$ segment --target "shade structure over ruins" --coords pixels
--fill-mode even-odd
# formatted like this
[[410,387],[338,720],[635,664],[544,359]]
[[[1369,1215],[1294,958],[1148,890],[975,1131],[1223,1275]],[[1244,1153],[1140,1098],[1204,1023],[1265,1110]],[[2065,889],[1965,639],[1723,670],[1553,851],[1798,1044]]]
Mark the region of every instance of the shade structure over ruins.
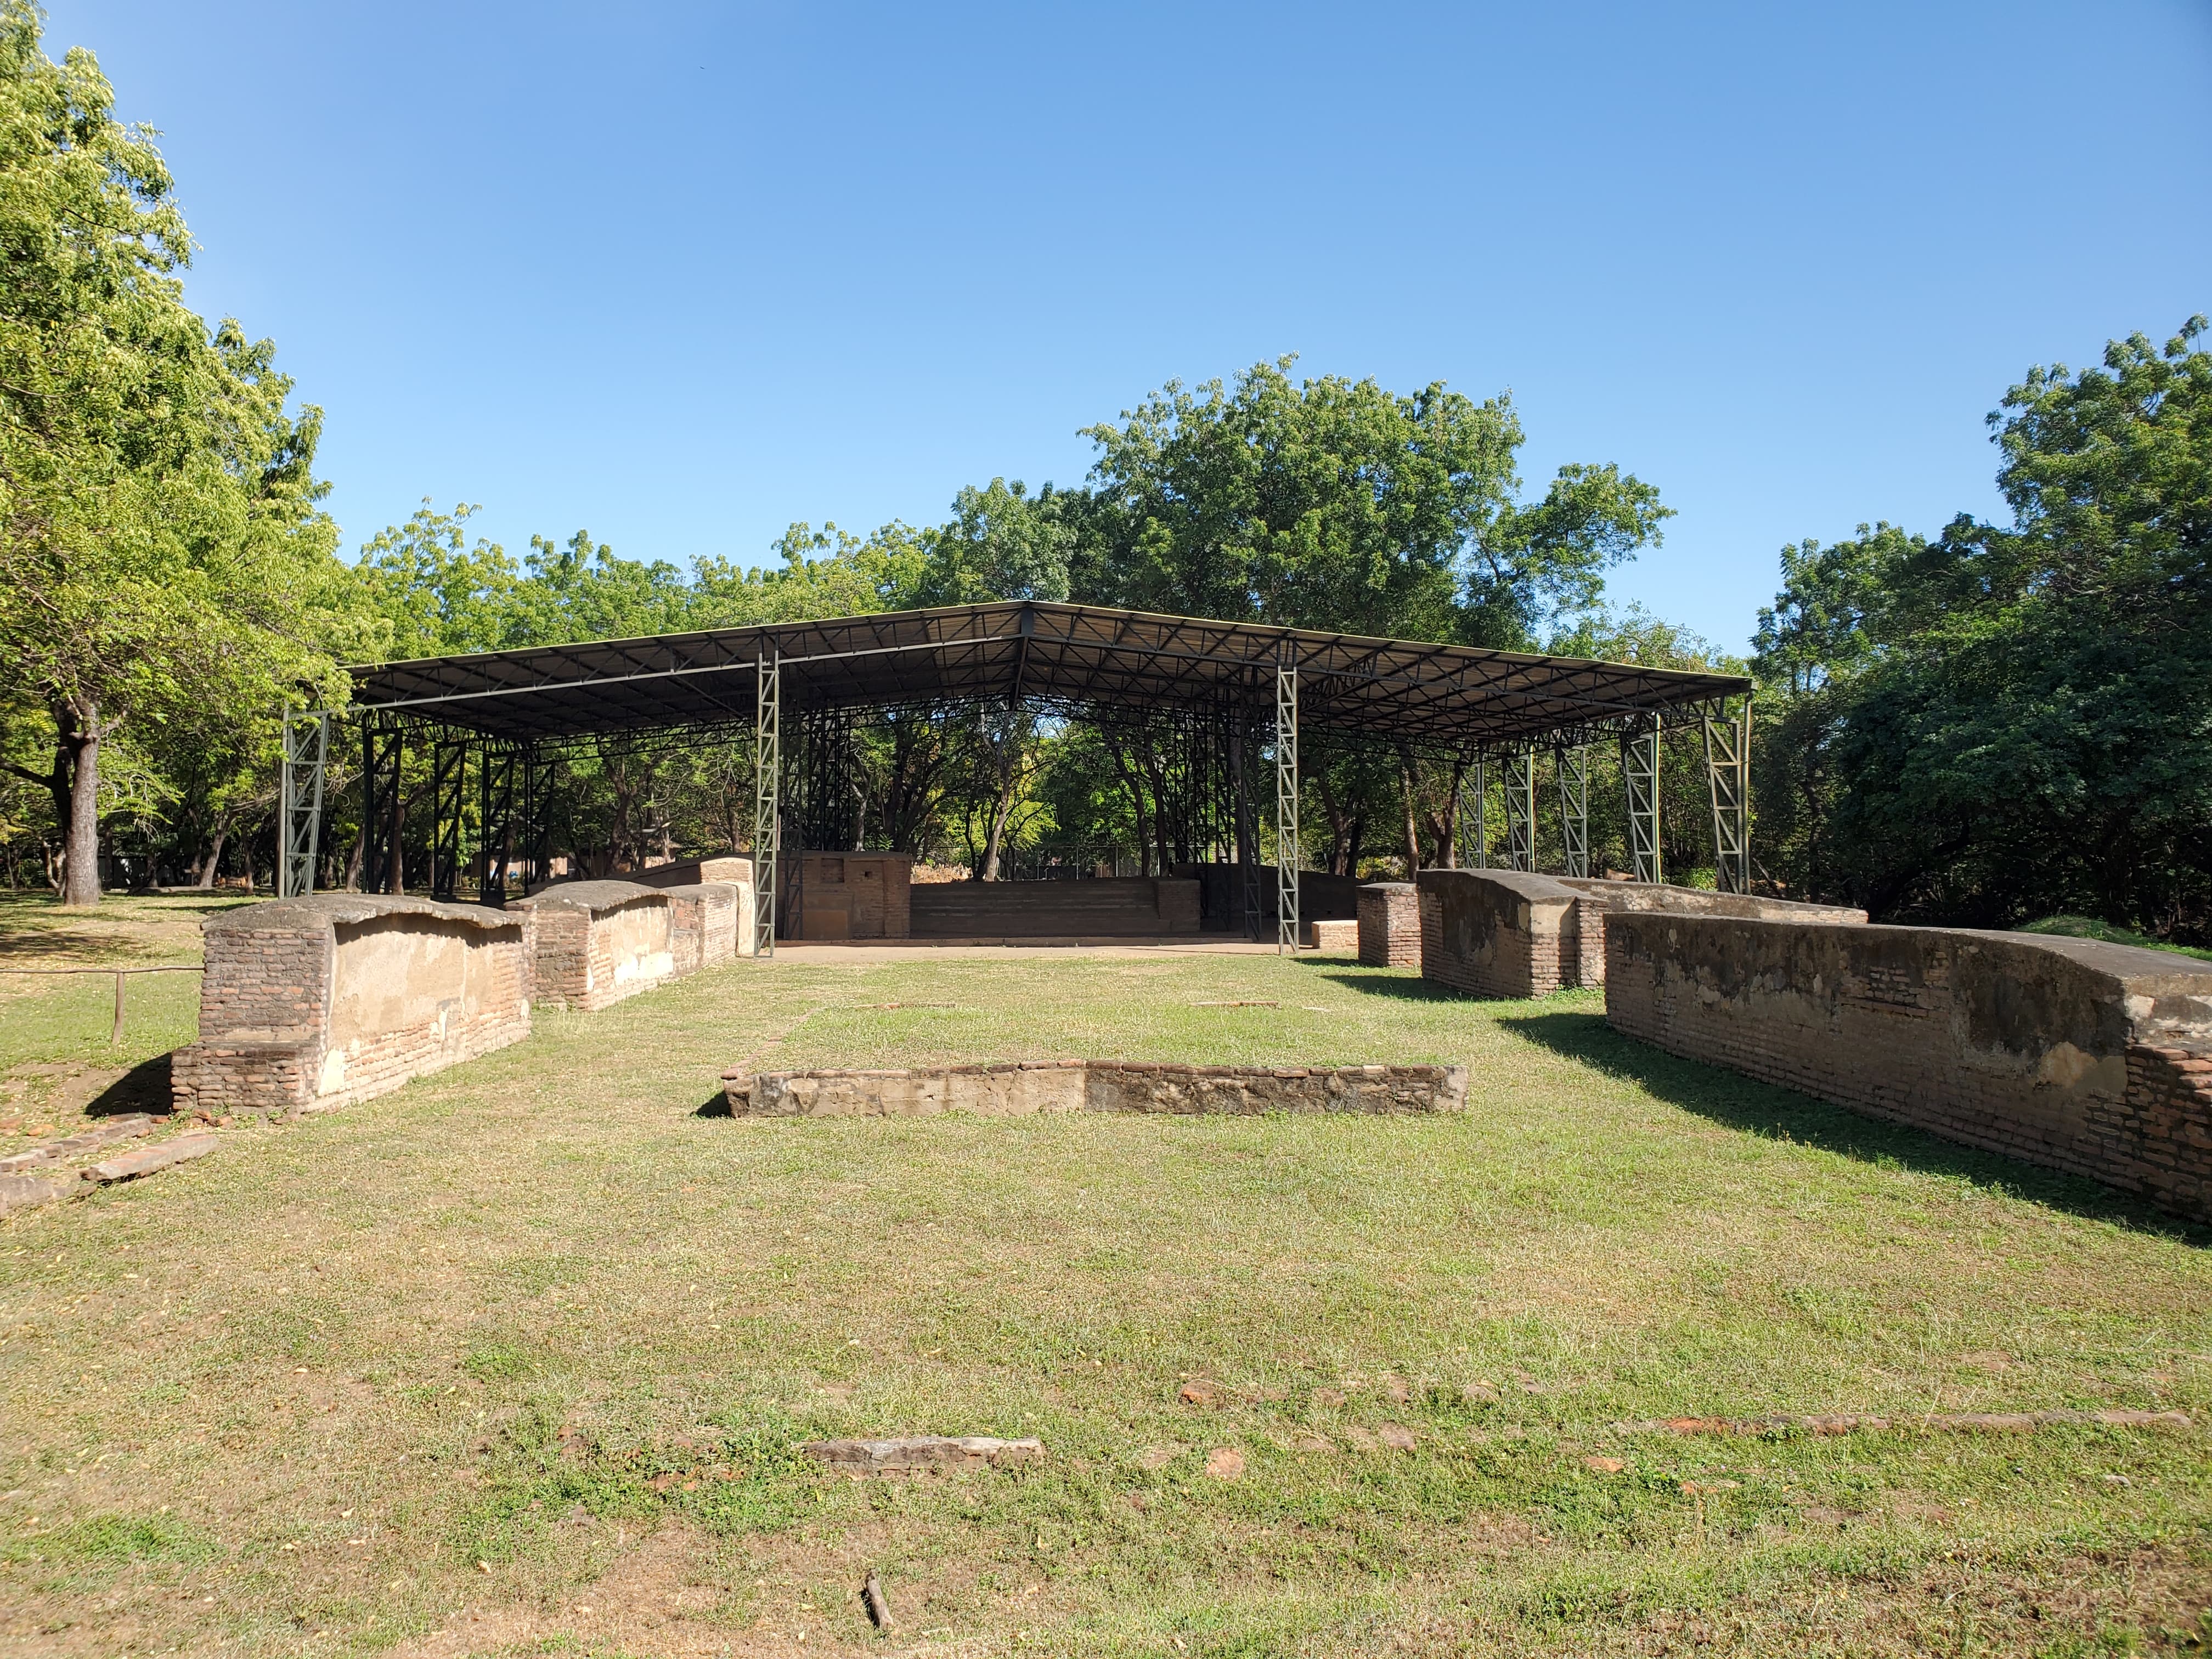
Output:
[[[1656,880],[1661,729],[1700,722],[1713,793],[1716,854],[1724,885],[1747,880],[1748,682],[1739,676],[1030,600],[1008,601],[468,654],[356,668],[353,710],[361,738],[368,888],[455,897],[472,862],[479,900],[503,904],[510,871],[527,886],[545,875],[544,804],[552,758],[570,744],[724,743],[750,734],[757,794],[753,839],[758,950],[807,927],[805,853],[855,851],[848,802],[856,719],[960,705],[1022,709],[1109,727],[1141,727],[1164,746],[1167,788],[1154,818],[1175,825],[1176,872],[1199,879],[1208,919],[1297,949],[1301,935],[1300,744],[1442,755],[1473,769],[1473,799],[1483,799],[1485,768],[1503,788],[1510,859],[1532,868],[1538,753],[1557,755],[1562,840],[1571,874],[1587,872],[1587,745],[1601,738],[1621,744],[1638,872]],[[410,854],[402,846],[401,755],[430,750],[435,830]],[[285,870],[307,869],[288,806]],[[326,753],[330,726],[319,716],[313,753]],[[287,772],[287,803],[312,798]],[[823,926],[854,909],[823,903]]]
[[1453,752],[1503,751],[1629,732],[1668,710],[1715,702],[1748,689],[1742,677],[1029,600],[1020,600],[421,659],[354,670],[358,707],[501,738],[547,742],[673,728],[750,723],[756,719],[760,665],[781,664],[782,696],[791,707],[876,708],[978,698],[1032,699],[1075,708],[1173,709],[1231,700],[1272,705],[1279,669],[1296,672],[1300,725]]

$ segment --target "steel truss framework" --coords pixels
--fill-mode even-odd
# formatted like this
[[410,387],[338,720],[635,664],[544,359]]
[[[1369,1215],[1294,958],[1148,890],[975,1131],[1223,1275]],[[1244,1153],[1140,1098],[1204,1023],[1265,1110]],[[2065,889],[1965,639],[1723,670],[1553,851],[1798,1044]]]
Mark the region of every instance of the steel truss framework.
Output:
[[313,891],[323,810],[331,718],[325,712],[299,714],[288,708],[283,716],[279,818],[282,842],[277,869],[278,896],[289,898]]
[[1749,761],[1752,713],[1752,698],[1746,695],[1735,719],[1706,717],[1702,723],[1717,868],[1717,884],[1723,892],[1747,893],[1750,890]]
[[[434,800],[428,878],[435,891],[458,894],[461,872],[473,862],[482,899],[503,902],[513,878],[544,879],[552,766],[567,749],[586,745],[635,751],[752,740],[757,944],[771,952],[799,863],[785,848],[849,840],[854,817],[848,798],[855,714],[981,705],[1146,732],[1161,811],[1156,836],[1176,857],[1238,865],[1242,921],[1256,939],[1265,921],[1257,770],[1272,761],[1276,775],[1276,934],[1279,949],[1295,949],[1299,917],[1299,744],[1310,738],[1336,746],[1375,742],[1451,762],[1463,783],[1458,830],[1476,867],[1487,865],[1486,787],[1493,763],[1507,781],[1507,862],[1532,869],[1536,859],[1535,755],[1557,756],[1567,865],[1588,868],[1586,744],[1601,738],[1622,742],[1638,875],[1657,878],[1657,732],[1668,712],[1722,723],[1748,684],[1735,677],[1025,601],[428,659],[354,670],[363,749],[364,874],[373,891],[404,886],[400,762],[409,733],[431,749]],[[1717,842],[1735,883],[1748,871],[1746,720],[1708,730]],[[476,777],[474,854],[459,829],[471,770]],[[311,789],[311,768],[288,743],[287,787]],[[795,754],[783,750],[785,702],[795,711]]]
[[1555,759],[1560,806],[1564,873],[1571,878],[1587,878],[1589,873],[1588,819],[1589,816],[1588,750],[1584,744],[1558,749]]
[[1663,879],[1660,841],[1662,730],[1658,717],[1652,717],[1647,730],[1625,734],[1621,740],[1621,770],[1626,791],[1629,848],[1635,880],[1658,884]]
[[1506,842],[1504,867],[1524,873],[1533,872],[1535,867],[1536,792],[1536,756],[1532,749],[1510,757],[1504,786]]

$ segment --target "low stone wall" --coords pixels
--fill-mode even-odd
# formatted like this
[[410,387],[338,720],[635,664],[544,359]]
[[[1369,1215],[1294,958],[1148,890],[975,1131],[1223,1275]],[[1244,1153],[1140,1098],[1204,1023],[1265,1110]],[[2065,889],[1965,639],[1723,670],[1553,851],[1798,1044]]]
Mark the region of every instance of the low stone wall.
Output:
[[519,1041],[530,1029],[532,917],[525,913],[396,896],[330,894],[252,905],[206,921],[198,1040],[172,1058],[172,1090],[176,1109],[222,1113],[315,1110],[387,1092],[410,1079]]
[[597,1011],[654,987],[696,966],[704,954],[697,929],[703,922],[703,903],[687,896],[679,901],[683,889],[653,889],[632,882],[607,880],[557,884],[507,907],[535,921],[532,982],[538,1004]]
[[1823,925],[1863,925],[1865,911],[1653,884],[1555,877],[1492,869],[1482,871],[1425,870],[1419,876],[1420,963],[1424,977],[1474,995],[1504,999],[1540,997],[1566,987],[1595,987],[1605,983],[1607,916],[1619,914],[1662,914],[1790,921]]
[[2212,966],[2161,951],[2039,935],[1881,926],[1825,926],[1750,919],[1615,911],[1607,917],[1607,1018],[1625,1035],[1959,1141],[2138,1192],[2185,1216],[2212,1221]]
[[829,1070],[755,1073],[736,1069],[723,1074],[725,1095],[735,1115],[784,1116],[908,1115],[962,1111],[985,1116],[1081,1111],[1196,1114],[1329,1113],[1430,1113],[1464,1110],[1468,1078],[1465,1067],[1380,1065],[1343,1067],[1233,1067],[1076,1060],[903,1070]]
[[1323,920],[1302,922],[1300,944],[1303,947],[1328,953],[1355,953],[1358,948],[1358,924],[1353,921]]
[[1372,883],[1359,889],[1357,939],[1359,960],[1363,965],[1382,967],[1419,967],[1421,961],[1420,915],[1418,891],[1414,883]]
[[[740,855],[722,856],[649,866],[624,878],[643,885],[682,892],[693,888],[728,887],[732,896],[732,911],[727,924],[733,944],[730,954],[746,957],[755,953],[755,895],[752,860]],[[715,942],[722,898],[709,896],[704,925],[707,933],[702,963],[708,966],[726,959]]]

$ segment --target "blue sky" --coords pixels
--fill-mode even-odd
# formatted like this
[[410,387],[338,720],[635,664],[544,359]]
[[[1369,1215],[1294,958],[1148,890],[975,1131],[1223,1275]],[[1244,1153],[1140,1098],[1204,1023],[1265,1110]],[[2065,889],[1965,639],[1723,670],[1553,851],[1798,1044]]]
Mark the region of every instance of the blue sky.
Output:
[[1563,461],[1614,460],[1657,484],[1680,516],[1612,590],[1738,647],[1773,589],[1778,546],[1881,517],[1931,532],[1957,510],[1997,511],[1984,416],[2032,362],[2092,362],[2114,333],[2166,334],[2212,301],[2212,7],[2199,0],[1994,4],[1029,7],[354,5],[70,0],[51,5],[47,47],[90,46],[115,84],[123,116],[160,128],[197,240],[191,301],[264,335],[330,423],[320,461],[350,548],[428,497],[483,504],[478,527],[513,550],[584,526],[627,556],[762,561],[787,521],[933,520],[965,482],[1080,480],[1091,453],[1079,434],[1173,376],[1194,383],[1291,351],[1304,370],[1515,395],[1533,489]]

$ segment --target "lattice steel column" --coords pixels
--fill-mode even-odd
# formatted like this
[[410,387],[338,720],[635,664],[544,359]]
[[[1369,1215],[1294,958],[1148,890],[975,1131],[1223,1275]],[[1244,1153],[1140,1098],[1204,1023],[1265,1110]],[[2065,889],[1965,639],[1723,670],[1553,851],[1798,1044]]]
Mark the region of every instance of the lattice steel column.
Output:
[[1473,797],[1474,805],[1471,832],[1474,855],[1473,867],[1478,870],[1488,869],[1486,754],[1477,757],[1473,769]]
[[1588,745],[1577,745],[1571,748],[1562,747],[1555,753],[1566,875],[1572,878],[1585,878],[1589,874],[1588,827]]
[[1747,695],[1738,720],[1706,717],[1704,721],[1704,744],[1711,809],[1717,884],[1721,891],[1742,893],[1749,890],[1749,750],[1751,703]]
[[1655,714],[1649,732],[1624,737],[1620,758],[1627,799],[1628,842],[1634,880],[1656,884],[1663,880],[1660,845],[1660,769],[1662,732],[1659,719]]
[[363,715],[363,890],[372,893],[404,892],[404,859],[400,839],[402,803],[400,772],[404,750],[404,729],[373,714]]
[[1532,750],[1510,758],[1504,787],[1505,799],[1506,845],[1504,867],[1521,872],[1533,872],[1534,866],[1536,785],[1535,754]]
[[753,868],[755,895],[755,957],[773,957],[780,877],[781,821],[780,653],[759,659],[757,664],[756,759],[756,793],[753,841]]
[[324,710],[296,714],[288,708],[283,715],[279,825],[281,842],[277,870],[278,897],[298,897],[313,891],[327,757],[330,716]]
[[1296,666],[1279,665],[1276,672],[1276,708],[1275,747],[1277,787],[1277,940],[1279,954],[1294,954],[1297,948],[1299,930],[1299,877],[1300,856],[1297,697],[1298,678]]
[[430,854],[430,888],[432,898],[450,902],[457,896],[463,839],[463,810],[465,787],[467,745],[464,742],[440,738],[433,748],[433,817]]

